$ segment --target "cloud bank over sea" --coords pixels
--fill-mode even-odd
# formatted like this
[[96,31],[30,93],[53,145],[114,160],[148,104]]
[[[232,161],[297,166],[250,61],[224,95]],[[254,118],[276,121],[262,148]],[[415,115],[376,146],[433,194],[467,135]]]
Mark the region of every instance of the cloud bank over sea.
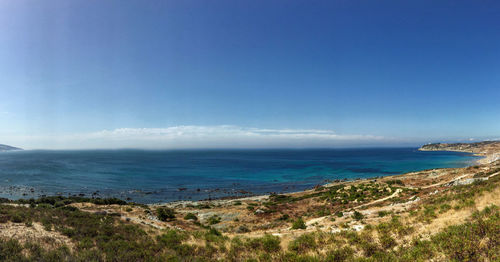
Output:
[[243,127],[231,125],[206,126],[190,125],[159,128],[123,128],[76,134],[65,134],[34,136],[19,136],[10,138],[11,143],[33,149],[105,149],[128,148],[153,149],[186,149],[205,148],[209,149],[218,148],[318,148],[341,147],[357,147],[394,144],[398,140],[381,136],[357,134],[339,134],[332,130],[316,129],[272,129]]

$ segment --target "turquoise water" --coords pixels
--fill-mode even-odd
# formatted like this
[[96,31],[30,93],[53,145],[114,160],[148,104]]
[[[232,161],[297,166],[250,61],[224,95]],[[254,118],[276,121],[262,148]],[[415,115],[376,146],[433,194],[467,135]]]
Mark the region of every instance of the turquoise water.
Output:
[[197,200],[211,198],[243,196],[273,192],[281,193],[301,190],[336,179],[353,179],[392,175],[433,168],[454,167],[465,167],[478,159],[470,154],[453,152],[422,152],[414,148],[384,148],[379,149],[293,150],[212,150],[158,151],[128,150],[62,151],[21,151],[0,153],[0,196],[12,199],[23,198],[34,198],[44,195],[80,195],[90,197],[116,197],[142,203],[150,203],[180,200]]

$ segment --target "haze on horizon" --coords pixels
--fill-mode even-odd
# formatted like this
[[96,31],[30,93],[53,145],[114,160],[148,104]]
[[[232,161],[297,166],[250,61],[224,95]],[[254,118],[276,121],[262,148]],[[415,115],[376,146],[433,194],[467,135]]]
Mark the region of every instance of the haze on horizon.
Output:
[[440,141],[472,141],[500,138],[500,18],[500,3],[496,1],[289,1],[136,1],[58,0],[50,1],[2,0],[0,7],[0,143],[29,149],[128,148],[275,148],[397,146],[411,146]]

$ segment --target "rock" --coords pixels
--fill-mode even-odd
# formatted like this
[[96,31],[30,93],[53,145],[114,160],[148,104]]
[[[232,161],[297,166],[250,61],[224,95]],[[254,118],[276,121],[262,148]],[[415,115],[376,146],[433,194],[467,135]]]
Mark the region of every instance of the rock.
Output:
[[261,209],[257,209],[256,211],[255,209],[255,214],[261,214],[265,213],[265,211]]
[[456,180],[449,183],[448,186],[452,186],[467,185],[471,184],[477,181],[483,181],[488,180],[488,177],[484,177],[482,178],[471,178],[459,180]]
[[365,226],[363,225],[354,225],[353,224],[352,229],[356,231],[362,231],[360,230],[364,229]]
[[94,214],[99,215],[107,215],[107,212],[103,210],[99,211],[95,211]]
[[246,226],[242,225],[236,230],[236,233],[242,234],[240,233],[246,233],[250,232],[250,228],[249,230]]

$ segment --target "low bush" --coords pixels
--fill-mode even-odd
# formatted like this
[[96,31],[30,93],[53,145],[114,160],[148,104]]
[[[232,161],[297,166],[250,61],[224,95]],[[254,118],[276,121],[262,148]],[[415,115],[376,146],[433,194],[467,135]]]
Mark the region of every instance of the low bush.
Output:
[[187,213],[184,217],[185,220],[192,220],[197,221],[198,219],[196,215],[192,213]]
[[269,253],[276,252],[280,251],[281,249],[280,242],[281,242],[279,237],[267,234],[262,237],[258,238],[249,239],[247,243],[248,246],[255,250],[261,250]]
[[393,179],[395,180],[389,180],[385,182],[389,185],[397,185],[404,186],[404,182],[398,179]]
[[306,229],[307,226],[306,225],[303,219],[301,218],[299,218],[295,220],[292,225],[292,229]]
[[335,262],[339,262],[346,261],[352,258],[354,254],[354,250],[352,248],[348,247],[345,247],[337,249],[328,251],[326,255],[326,261]]
[[313,233],[305,233],[300,236],[296,239],[291,242],[288,247],[290,251],[294,251],[300,253],[304,253],[308,251],[317,247],[317,243],[315,237]]
[[210,226],[211,225],[217,224],[221,222],[221,218],[219,216],[215,215],[211,216],[207,221],[207,222]]
[[284,214],[282,215],[277,219],[283,221],[287,221],[290,217],[288,214]]
[[364,215],[358,211],[354,211],[353,215],[351,216],[356,220],[360,220],[364,218]]
[[394,238],[393,238],[388,234],[383,234],[379,236],[380,243],[381,245],[384,249],[388,249],[392,248],[397,245],[397,244]]
[[379,217],[384,217],[389,214],[391,213],[387,211],[379,211],[378,214]]
[[168,230],[167,232],[157,237],[157,241],[162,245],[169,248],[176,249],[182,242],[185,238],[186,237],[178,232],[179,231],[173,230]]
[[160,221],[170,221],[175,220],[175,211],[171,208],[163,207],[159,207],[161,208],[157,208],[156,213],[157,211],[157,216]]

